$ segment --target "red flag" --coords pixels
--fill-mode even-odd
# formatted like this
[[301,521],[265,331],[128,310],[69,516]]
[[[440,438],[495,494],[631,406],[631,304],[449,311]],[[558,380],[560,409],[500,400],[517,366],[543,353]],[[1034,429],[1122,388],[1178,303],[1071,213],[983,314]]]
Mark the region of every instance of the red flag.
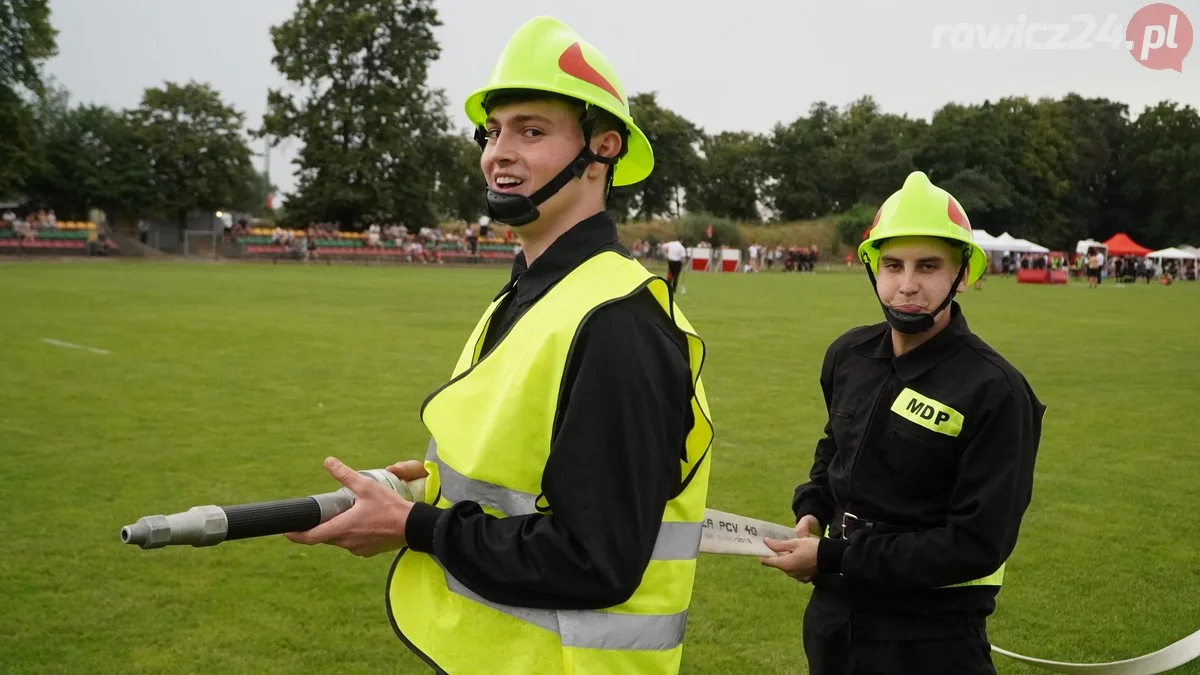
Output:
[[711,224],[707,227],[706,233],[708,238],[711,239],[713,236],[713,228]]

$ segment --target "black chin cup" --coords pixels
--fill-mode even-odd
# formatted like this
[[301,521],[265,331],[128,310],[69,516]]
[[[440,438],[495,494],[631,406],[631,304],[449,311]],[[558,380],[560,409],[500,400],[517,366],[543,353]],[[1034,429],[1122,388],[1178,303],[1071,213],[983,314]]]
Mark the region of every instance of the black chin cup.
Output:
[[[529,196],[496,192],[488,187],[486,191],[486,199],[488,215],[494,221],[507,225],[517,227],[531,223],[541,217],[537,207],[558,192],[573,179],[581,178],[591,163],[597,162],[611,166],[617,162],[617,158],[597,156],[590,148],[590,141],[595,123],[595,115],[591,107],[586,107],[580,118],[584,141],[583,147],[577,156],[549,182]],[[488,140],[486,129],[479,127],[475,131],[474,138],[481,148],[486,148]],[[612,170],[608,176],[611,183]]]
[[934,326],[936,314],[900,312],[884,305],[884,311],[887,322],[892,329],[905,334],[918,334],[928,331]]
[[963,253],[963,262],[951,286],[949,293],[933,312],[927,313],[916,313],[902,312],[887,306],[878,297],[877,280],[871,268],[870,262],[864,257],[864,263],[873,288],[884,312],[885,319],[892,329],[904,334],[917,334],[925,332],[934,327],[936,316],[950,304],[956,294],[956,290],[968,268],[969,258],[969,248]]
[[564,187],[568,182],[583,175],[590,163],[605,158],[599,158],[591,151],[590,146],[585,146],[571,163],[561,171],[548,183],[529,196],[496,192],[489,187],[486,192],[487,209],[490,219],[511,226],[522,226],[537,220],[540,214],[537,207]]

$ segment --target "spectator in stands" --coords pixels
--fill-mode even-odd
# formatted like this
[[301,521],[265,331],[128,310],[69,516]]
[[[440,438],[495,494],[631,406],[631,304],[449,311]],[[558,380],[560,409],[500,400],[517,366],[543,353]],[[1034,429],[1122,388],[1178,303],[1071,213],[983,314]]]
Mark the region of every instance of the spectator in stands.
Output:
[[407,260],[411,262],[418,262],[426,263],[425,248],[419,236],[410,236],[407,246]]
[[306,232],[306,241],[305,260],[314,259],[318,259],[319,255],[317,247],[317,241],[320,233],[310,221],[310,226]]
[[477,255],[479,239],[473,227],[468,225],[465,232],[465,238],[471,255],[473,256]]
[[17,219],[13,225],[14,232],[19,235],[24,243],[33,243],[37,235],[37,231],[35,224],[24,219]]
[[8,209],[0,216],[5,224],[11,227],[16,220],[16,214],[10,209]]
[[[439,247],[440,243],[436,238],[432,238],[424,243],[424,252],[425,260],[435,262],[439,264],[444,264]],[[435,229],[435,235],[437,232]]]
[[371,224],[367,230],[367,234],[366,247],[381,247],[381,230],[379,224]]

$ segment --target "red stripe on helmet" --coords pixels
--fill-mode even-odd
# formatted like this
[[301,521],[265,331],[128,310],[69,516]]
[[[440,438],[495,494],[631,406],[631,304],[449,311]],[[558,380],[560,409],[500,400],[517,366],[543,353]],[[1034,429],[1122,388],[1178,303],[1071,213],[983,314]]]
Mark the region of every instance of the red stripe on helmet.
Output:
[[880,220],[882,212],[882,206],[877,211],[873,219],[871,226],[866,229],[862,235],[862,239],[865,240],[868,238],[872,230],[876,227]]
[[971,233],[972,229],[968,219],[959,207],[953,198],[948,197],[948,202],[947,213],[951,221],[965,230]]
[[561,54],[558,64],[563,72],[600,88],[608,92],[624,105],[624,100],[613,85],[600,73],[586,62],[579,41],[571,45]]

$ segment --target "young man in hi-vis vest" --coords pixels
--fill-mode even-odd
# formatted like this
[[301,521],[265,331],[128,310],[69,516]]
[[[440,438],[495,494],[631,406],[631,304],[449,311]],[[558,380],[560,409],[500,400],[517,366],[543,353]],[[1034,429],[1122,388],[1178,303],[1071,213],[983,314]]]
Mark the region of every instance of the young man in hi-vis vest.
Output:
[[604,56],[567,26],[547,16],[523,24],[506,46],[485,87],[468,97],[465,113],[477,129],[490,218],[514,228],[523,248],[510,277],[472,332],[448,382],[426,398],[420,413],[433,438],[424,462],[403,462],[390,469],[406,480],[428,475],[423,503],[410,504],[331,458],[328,470],[360,496],[353,509],[306,533],[287,535],[299,543],[332,543],[362,556],[403,547],[391,570],[387,591],[388,614],[397,636],[436,670],[457,673],[674,673],[679,667],[707,493],[713,432],[700,375],[705,346],[675,305],[665,281],[646,271],[618,242],[615,222],[604,212],[609,187],[636,183],[652,172],[653,156],[648,140],[631,118],[626,93]]
[[969,675],[994,672],[986,627],[1031,494],[1044,408],[1020,372],[971,332],[954,297],[981,276],[987,257],[974,243],[969,221],[959,202],[917,171],[881,207],[859,252],[887,322],[850,330],[833,343],[826,354],[820,380],[829,414],[823,438],[818,442],[809,481],[795,488],[796,539],[766,542],[781,555],[761,560],[814,587],[803,621],[804,648],[813,675],[872,673]]

